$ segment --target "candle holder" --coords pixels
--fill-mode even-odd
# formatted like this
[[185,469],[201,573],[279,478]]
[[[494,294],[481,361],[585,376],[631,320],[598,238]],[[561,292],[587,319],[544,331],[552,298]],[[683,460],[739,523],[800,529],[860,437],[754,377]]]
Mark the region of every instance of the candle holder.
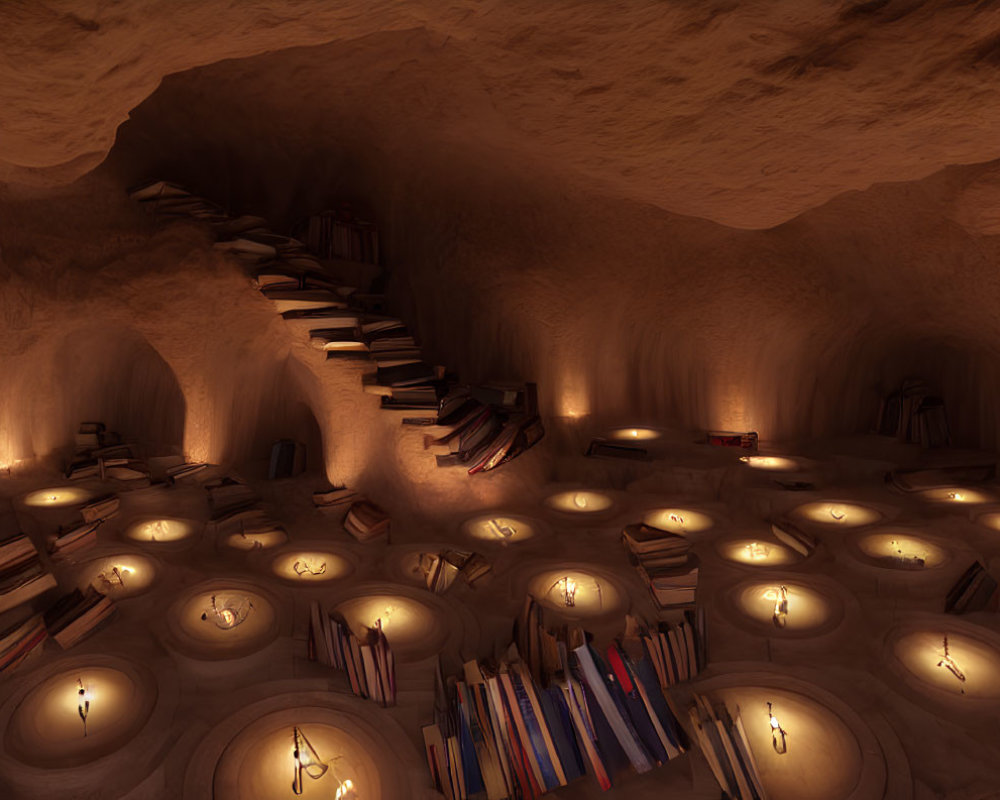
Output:
[[[555,589],[561,597],[566,607],[575,607],[575,597],[577,589],[577,581],[569,576],[558,579],[552,586],[549,591]],[[598,592],[600,591],[598,584]]]
[[226,599],[220,602],[217,595],[213,595],[211,599],[210,608],[203,613],[201,617],[203,621],[212,621],[219,629],[230,630],[242,624],[250,614],[254,607],[250,598],[245,596]]
[[780,755],[787,753],[787,733],[781,726],[773,711],[773,707],[771,702],[767,702],[767,709],[769,725],[771,734],[773,750]]
[[[943,651],[941,654],[941,658],[936,665],[939,668],[943,668],[947,670],[960,682],[964,684],[967,680],[963,670],[959,666],[950,654],[949,649],[948,637],[946,633],[943,637]],[[960,694],[965,694],[964,687],[960,689]]]
[[90,711],[91,701],[93,698],[92,694],[82,681],[82,678],[78,678],[78,712],[83,724],[84,737],[88,736],[87,723],[87,718]]
[[774,607],[771,619],[776,628],[785,628],[787,624],[788,613],[789,609],[788,591],[786,585],[782,585],[768,590],[765,594],[765,598],[774,602]]

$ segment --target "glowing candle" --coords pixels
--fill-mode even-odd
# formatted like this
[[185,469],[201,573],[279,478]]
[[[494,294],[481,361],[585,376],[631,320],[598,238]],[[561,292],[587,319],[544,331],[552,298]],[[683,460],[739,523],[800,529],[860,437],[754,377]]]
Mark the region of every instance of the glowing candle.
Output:
[[793,459],[783,457],[767,456],[745,456],[740,458],[741,462],[752,468],[771,471],[789,471],[798,468],[798,463]]
[[820,524],[847,527],[858,527],[872,523],[880,519],[882,515],[874,509],[856,504],[832,502],[808,503],[794,510],[793,515]]
[[477,539],[498,543],[502,546],[522,541],[534,535],[534,526],[531,521],[523,518],[503,515],[485,515],[466,521],[462,526],[465,533]]
[[588,514],[603,511],[611,507],[612,501],[610,497],[604,493],[585,491],[572,491],[555,494],[547,499],[547,504],[556,510],[573,513]]
[[202,621],[211,621],[219,628],[225,630],[233,629],[244,622],[250,614],[254,607],[249,597],[243,596],[239,597],[233,596],[224,597],[213,595],[210,604],[210,608],[202,614]]
[[[964,684],[966,681],[966,677],[963,671],[951,655],[949,649],[948,637],[946,633],[943,638],[943,650],[941,657],[936,666],[948,670],[959,682]],[[963,695],[966,691],[961,687],[960,691]]]
[[87,725],[87,718],[89,714],[93,695],[89,688],[83,682],[82,678],[78,678],[78,697],[77,706],[78,714],[83,723],[84,736],[88,736]]
[[713,526],[713,519],[709,516],[700,512],[689,509],[670,508],[652,510],[644,515],[642,521],[646,525],[673,533],[684,535],[695,533],[707,530]]
[[92,493],[76,487],[64,487],[44,489],[33,492],[25,496],[24,503],[29,506],[36,507],[61,507],[83,503],[92,497]]
[[618,441],[631,441],[633,442],[654,440],[660,437],[660,433],[655,430],[647,428],[634,427],[632,428],[624,428],[611,430],[608,434],[608,438]]
[[971,505],[993,502],[996,498],[992,493],[963,487],[948,487],[927,490],[920,494],[928,501],[945,503]]
[[165,543],[178,541],[189,537],[194,531],[193,524],[184,520],[174,519],[155,519],[141,521],[130,526],[126,532],[128,538],[139,541],[154,543]]
[[744,547],[747,560],[754,561],[766,560],[770,553],[770,547],[756,542],[751,542]]
[[781,726],[773,711],[772,702],[767,703],[769,726],[771,733],[773,749],[779,754],[785,754],[787,751],[787,740],[786,742],[787,733]]

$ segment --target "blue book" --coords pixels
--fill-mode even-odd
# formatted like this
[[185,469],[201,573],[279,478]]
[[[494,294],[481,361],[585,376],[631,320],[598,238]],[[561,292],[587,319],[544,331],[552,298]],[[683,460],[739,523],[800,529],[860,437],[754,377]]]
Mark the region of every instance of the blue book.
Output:
[[667,736],[676,747],[682,751],[690,749],[690,743],[682,727],[670,709],[662,693],[654,667],[648,659],[640,659],[634,662],[629,662],[629,666],[633,666],[633,673],[636,680],[641,681],[653,708]]
[[582,755],[579,751],[573,732],[572,724],[562,691],[557,687],[551,686],[547,689],[537,692],[539,702],[566,778],[570,782],[584,775],[585,771]]
[[464,714],[458,712],[458,739],[466,792],[470,795],[486,791],[482,780],[475,748],[469,726]]
[[537,761],[547,789],[555,789],[561,785],[552,762],[541,731],[540,725],[545,724],[544,720],[540,721],[536,718],[532,704],[519,676],[512,672],[509,676],[517,699],[518,709],[523,720],[530,739],[530,745]]
[[593,692],[585,680],[579,680],[579,684],[583,690],[589,715],[592,723],[595,740],[595,746],[607,771],[608,775],[613,778],[630,767],[631,763],[626,753],[619,743],[615,733],[603,712]]

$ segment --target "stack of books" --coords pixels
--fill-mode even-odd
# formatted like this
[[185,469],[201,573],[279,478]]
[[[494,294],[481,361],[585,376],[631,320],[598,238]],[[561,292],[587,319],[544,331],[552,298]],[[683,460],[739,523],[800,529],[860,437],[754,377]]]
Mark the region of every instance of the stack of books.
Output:
[[607,648],[605,660],[585,641],[570,650],[562,640],[556,645],[561,668],[543,685],[534,679],[526,665],[514,656],[492,670],[473,660],[465,663],[463,676],[444,690],[445,700],[433,724],[423,728],[427,760],[435,788],[451,800],[482,795],[494,799],[534,797],[572,783],[590,770],[603,790],[610,789],[619,773],[630,768],[642,773],[683,753],[689,744],[648,662],[634,662],[617,644]]
[[396,684],[394,656],[378,620],[373,628],[367,629],[363,641],[354,635],[343,620],[325,613],[317,601],[310,603],[309,659],[346,672],[355,695],[375,701],[384,707],[396,704]]
[[343,523],[346,530],[357,540],[362,543],[369,542],[382,537],[388,538],[390,527],[390,517],[381,509],[369,501],[363,500],[352,503],[349,509]]
[[332,489],[313,493],[313,504],[321,511],[329,513],[345,514],[348,507],[352,504],[363,499],[359,493],[345,487],[336,487]]
[[81,507],[80,512],[84,522],[104,522],[116,516],[117,516],[120,506],[120,499],[115,495],[109,495],[96,499]]
[[880,435],[894,437],[901,441],[919,444],[931,448],[947,447],[950,443],[950,434],[944,401],[941,397],[932,396],[923,380],[904,380],[900,387],[883,398],[879,410],[875,431]]
[[1000,600],[1000,592],[998,592],[998,582],[990,575],[982,564],[978,560],[965,571],[947,594],[944,609],[946,613],[961,614],[982,611],[997,611]]
[[112,616],[116,609],[111,600],[91,586],[84,592],[78,589],[60,599],[44,615],[45,625],[49,634],[64,649],[69,649],[92,632],[104,621]]
[[187,462],[176,466],[168,467],[165,472],[169,482],[180,480],[192,477],[207,469],[208,464],[201,462]]
[[665,622],[659,622],[655,631],[643,630],[640,635],[645,654],[654,666],[660,687],[664,689],[675,684],[691,679],[704,669],[706,662],[706,650],[705,613],[703,607],[696,610],[685,612],[683,621],[676,624]]
[[21,604],[56,586],[56,581],[53,575],[44,569],[35,546],[27,536],[19,534],[0,541],[0,613]]
[[694,606],[698,575],[698,559],[690,550],[690,543],[685,537],[642,524],[630,524],[623,529],[622,540],[628,555],[640,576],[649,586],[652,597],[659,608],[680,608]]
[[230,477],[224,477],[204,484],[208,495],[209,503],[213,519],[218,520],[233,512],[250,508],[258,503],[259,497],[247,484],[240,480]]
[[327,328],[317,328],[310,330],[310,344],[315,348],[325,351],[328,359],[370,359],[383,368],[422,362],[421,353],[413,336],[401,320],[389,317],[354,312],[353,316],[331,321],[333,325]]
[[419,567],[424,577],[427,588],[437,594],[443,594],[453,585],[456,579],[460,577],[470,586],[474,586],[476,582],[492,570],[492,564],[483,556],[473,552],[453,550],[447,550],[436,554],[421,553],[419,563]]
[[[703,754],[726,797],[736,800],[766,800],[757,764],[750,748],[739,709],[733,714],[722,704],[712,704],[706,697],[695,695],[694,704],[689,713],[695,735]],[[780,730],[775,735],[784,735]]]
[[432,410],[438,408],[441,396],[447,391],[444,368],[427,364],[421,361],[408,361],[410,362],[378,366],[375,374],[366,377],[365,391],[381,395],[381,408],[399,410]]
[[34,652],[38,652],[48,635],[42,615],[38,614],[19,621],[0,633],[0,674],[12,671],[22,663]]
[[103,519],[92,522],[82,522],[68,529],[60,528],[60,530],[52,540],[49,547],[50,554],[53,560],[61,560],[71,556],[78,551],[92,547],[97,544],[97,530],[103,523]]

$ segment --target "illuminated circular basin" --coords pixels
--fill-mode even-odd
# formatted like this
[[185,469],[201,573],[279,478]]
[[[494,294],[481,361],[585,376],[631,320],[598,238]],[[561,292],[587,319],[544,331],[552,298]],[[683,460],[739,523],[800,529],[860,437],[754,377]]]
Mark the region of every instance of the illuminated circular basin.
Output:
[[792,511],[792,516],[812,523],[832,527],[852,528],[871,524],[882,519],[883,515],[875,509],[867,506],[837,501],[822,501],[802,505]]
[[728,592],[729,599],[741,616],[753,622],[761,631],[776,635],[816,635],[826,631],[837,625],[843,617],[843,605],[836,597],[797,580],[782,577],[766,581],[743,582]]
[[112,753],[128,743],[144,725],[155,704],[157,694],[154,683],[140,672],[109,667],[82,665],[44,680],[24,697],[12,714],[5,737],[5,748],[18,760],[33,766],[49,768],[64,768],[82,765]]
[[360,638],[364,637],[365,629],[375,627],[376,621],[381,620],[382,629],[396,657],[405,660],[414,660],[438,652],[447,640],[449,631],[449,621],[442,612],[421,601],[403,594],[385,594],[366,595],[347,599],[336,605],[336,611],[341,614],[354,634]]
[[285,544],[289,538],[283,528],[275,527],[264,530],[249,530],[230,533],[223,540],[225,545],[234,549],[245,551],[269,549]]
[[605,577],[576,566],[549,569],[534,576],[529,582],[528,591],[540,603],[567,617],[576,618],[590,618],[617,611],[623,605],[623,598],[617,587]]
[[792,471],[799,468],[799,463],[794,459],[786,457],[772,456],[745,456],[740,458],[740,461],[749,467],[755,469],[770,471]]
[[865,560],[873,565],[889,569],[912,570],[930,569],[939,566],[949,560],[947,551],[935,544],[915,534],[902,530],[869,533],[857,539],[855,546]]
[[477,516],[463,523],[462,530],[468,536],[480,541],[504,545],[514,543],[519,543],[531,538],[535,535],[538,528],[538,523],[524,517],[500,513]]
[[619,428],[608,431],[607,438],[617,441],[621,441],[625,442],[632,441],[636,442],[645,441],[651,441],[660,438],[661,434],[659,431],[650,428],[635,427],[631,428]]
[[593,491],[575,490],[557,493],[547,498],[545,503],[551,508],[561,512],[575,514],[591,514],[605,511],[611,508],[613,504],[612,498],[607,494]]
[[890,636],[890,646],[893,657],[903,668],[911,679],[923,687],[929,687],[937,692],[974,701],[990,701],[994,703],[1000,699],[1000,652],[995,645],[943,620],[940,627],[901,630]]
[[34,491],[26,495],[23,499],[24,504],[31,507],[44,508],[58,508],[82,504],[94,497],[92,493],[79,487],[71,486],[60,486]]
[[353,572],[353,565],[347,558],[332,551],[320,548],[302,549],[279,553],[271,562],[272,572],[279,577],[296,584],[303,585],[323,583],[347,576]]
[[118,600],[143,594],[153,585],[157,576],[157,566],[153,559],[141,554],[131,553],[125,553],[99,557],[88,562],[81,570],[81,586],[91,585],[114,600]]
[[146,518],[133,523],[125,530],[125,536],[129,539],[140,542],[161,544],[176,543],[191,538],[195,531],[195,523],[187,520],[171,518]]
[[[711,696],[723,701],[732,713],[739,709],[748,744],[756,762],[763,787],[770,800],[845,800],[859,797],[857,790],[865,765],[865,758],[857,737],[851,727],[830,707],[802,694],[778,688],[748,686],[715,690]],[[862,798],[882,798],[883,784],[874,794],[861,793]],[[771,716],[786,737],[772,729]]]
[[643,516],[642,521],[646,525],[669,532],[682,535],[704,531],[710,529],[714,524],[713,518],[706,514],[691,509],[681,508],[660,508],[649,511]]
[[259,592],[248,586],[237,583],[221,583],[211,586],[203,586],[179,600],[172,608],[170,621],[180,650],[196,658],[221,659],[242,657],[258,650],[268,644],[276,637],[278,628],[277,612],[271,601]]
[[[351,715],[328,709],[307,706],[270,714],[247,725],[227,745],[214,771],[212,797],[218,800],[256,800],[260,798],[294,797],[293,782],[302,797],[347,800],[389,800],[407,795],[403,776],[398,775],[393,751],[358,711]],[[345,792],[349,785],[355,793]],[[296,747],[300,757],[296,761]]]
[[781,566],[795,563],[801,560],[801,555],[784,545],[772,540],[766,540],[746,538],[739,538],[720,541],[714,547],[721,557],[729,561],[756,567],[768,567]]
[[927,501],[935,503],[959,505],[972,505],[996,502],[997,496],[986,491],[961,487],[941,487],[920,492],[920,496]]

